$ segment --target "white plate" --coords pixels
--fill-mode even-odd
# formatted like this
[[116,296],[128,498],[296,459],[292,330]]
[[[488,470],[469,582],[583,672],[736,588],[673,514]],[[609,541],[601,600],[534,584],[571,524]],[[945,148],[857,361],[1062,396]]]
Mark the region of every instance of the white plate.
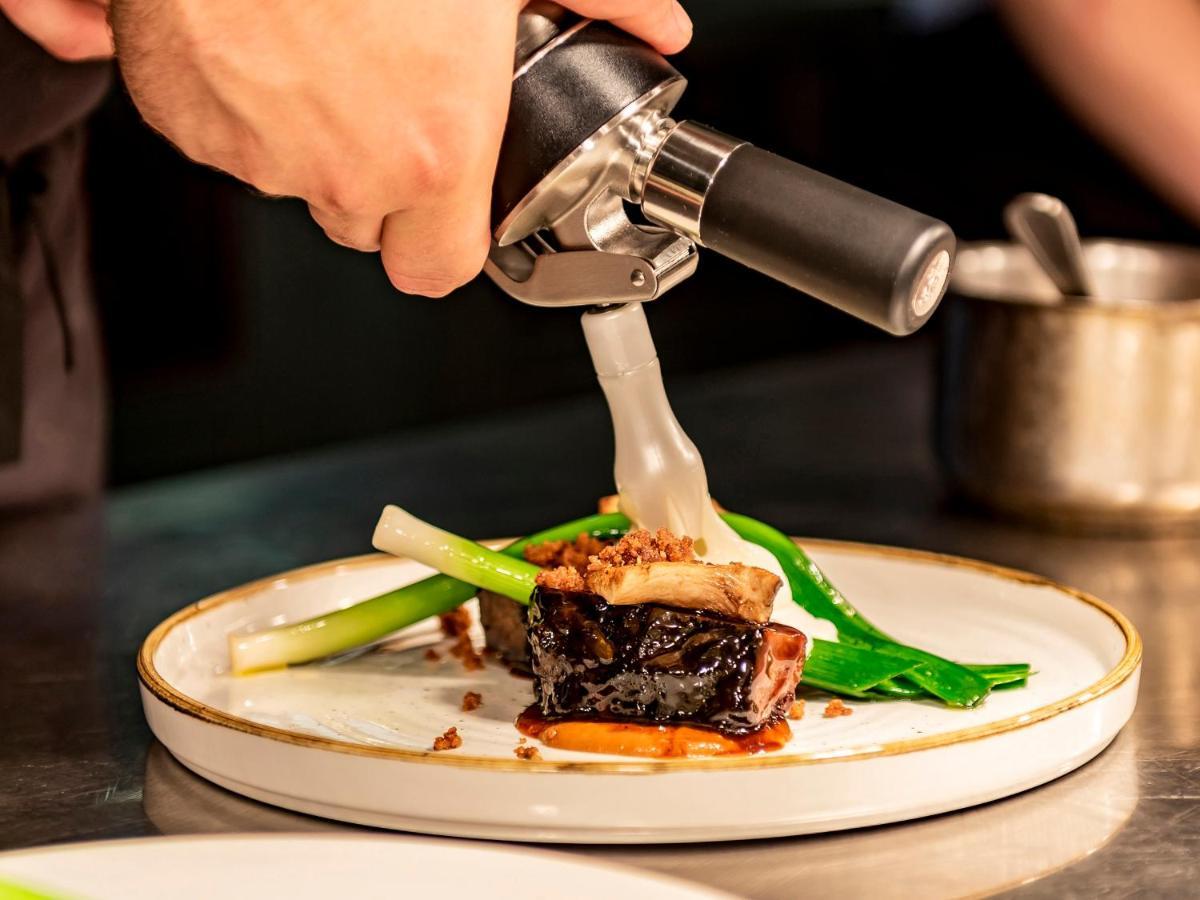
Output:
[[363,836],[236,836],[165,838],[96,842],[0,854],[0,896],[4,896],[3,881],[76,900],[266,900],[327,900],[334,897],[389,900],[401,897],[477,897],[489,900],[529,900],[565,897],[564,886],[569,885],[569,895],[580,900],[611,900],[615,897],[652,897],[674,900],[730,900],[730,896],[661,876],[573,859],[553,853],[442,840]]
[[[1037,672],[1025,689],[995,692],[979,709],[962,712],[927,703],[855,703],[850,717],[824,719],[814,698],[788,746],[773,754],[700,760],[634,760],[542,748],[542,763],[516,759],[514,717],[531,699],[529,684],[492,662],[481,672],[466,672],[455,659],[429,664],[421,651],[437,634],[432,622],[414,626],[384,651],[336,663],[240,678],[227,674],[226,635],[232,630],[306,618],[423,577],[429,570],[408,561],[372,556],[327,563],[236,588],[184,609],[152,631],[138,656],[144,708],[153,732],[183,764],[212,781],[250,797],[300,811],[351,822],[437,834],[524,840],[599,843],[724,840],[810,833],[897,821],[975,805],[1042,784],[1087,762],[1109,743],[1134,710],[1141,657],[1141,640],[1126,618],[1094,598],[1034,576],[971,561],[913,551],[805,540],[816,561],[866,615],[895,636],[949,656],[976,662],[1029,661]],[[433,753],[430,742],[450,724],[459,727],[462,748]],[[470,714],[459,709],[466,690],[482,693],[484,706]],[[786,623],[794,610],[781,604],[775,616]]]

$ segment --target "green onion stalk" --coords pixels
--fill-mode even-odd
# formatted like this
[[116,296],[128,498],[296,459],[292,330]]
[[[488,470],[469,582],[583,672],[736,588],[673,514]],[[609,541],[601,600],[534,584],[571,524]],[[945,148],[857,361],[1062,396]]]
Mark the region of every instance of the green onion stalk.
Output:
[[898,642],[871,623],[844,597],[806,553],[790,538],[771,526],[742,515],[726,512],[721,516],[739,536],[769,550],[780,564],[792,590],[793,600],[816,617],[831,621],[837,629],[840,642],[871,648],[878,653],[914,662],[913,667],[898,680],[885,682],[875,690],[881,695],[907,699],[929,693],[951,706],[973,707],[983,700],[994,686],[1021,683],[1031,673],[1028,664],[968,665],[956,663],[919,649]]
[[[372,643],[396,631],[433,616],[453,610],[474,596],[481,585],[469,579],[461,580],[449,574],[438,574],[345,608],[295,623],[252,633],[234,633],[228,638],[233,673],[246,674],[314,661]],[[523,553],[526,546],[554,540],[573,540],[582,533],[601,539],[614,539],[625,533],[629,526],[628,518],[619,514],[606,514],[576,519],[531,535],[509,545],[498,552],[505,557],[507,570],[536,574],[536,568],[524,562]],[[516,599],[526,604],[533,588],[532,578],[526,583],[518,578],[516,582],[510,580],[504,585],[519,584],[524,593]],[[455,538],[459,545],[492,552],[466,539]],[[443,572],[444,561],[439,558],[427,563]]]
[[[312,661],[374,642],[399,629],[461,605],[482,587],[527,605],[540,569],[522,559],[525,547],[551,540],[573,540],[582,533],[601,539],[618,537],[631,527],[628,518],[618,513],[584,517],[539,532],[496,551],[428,524],[395,506],[387,507],[375,535],[375,546],[436,568],[442,573],[343,609],[301,622],[249,634],[230,635],[232,671],[242,674]],[[806,554],[781,532],[748,517],[726,512],[722,517],[741,537],[767,548],[781,565],[796,602],[814,616],[832,621],[838,631],[838,642],[814,640],[805,663],[803,684],[857,698],[915,699],[933,697],[951,706],[968,707],[978,704],[994,686],[1020,686],[1030,674],[1028,664],[965,666],[895,641],[873,625],[842,596]]]

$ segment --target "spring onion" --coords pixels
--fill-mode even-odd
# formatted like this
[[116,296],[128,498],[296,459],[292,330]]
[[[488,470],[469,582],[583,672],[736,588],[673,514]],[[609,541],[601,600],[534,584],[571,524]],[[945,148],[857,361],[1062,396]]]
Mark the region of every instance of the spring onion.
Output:
[[[423,619],[455,608],[483,588],[527,604],[539,569],[522,558],[525,547],[551,540],[572,540],[583,532],[597,538],[616,538],[630,527],[629,519],[618,513],[585,517],[539,532],[496,551],[427,524],[395,506],[387,508],[376,532],[376,547],[428,564],[443,573],[344,609],[295,624],[229,638],[233,671],[244,673],[311,661],[369,643]],[[970,707],[981,701],[992,687],[1021,686],[1031,673],[1028,664],[993,664],[965,666],[898,642],[872,624],[847,601],[806,554],[777,529],[747,517],[725,512],[722,517],[742,538],[763,546],[777,558],[789,582],[794,600],[813,615],[831,621],[838,630],[839,642],[814,640],[804,671],[803,683],[837,693],[866,698],[915,699],[932,695],[951,706]]]
[[904,677],[951,706],[973,707],[983,700],[991,688],[991,683],[986,677],[963,666],[922,650],[898,643],[872,624],[855,609],[795,542],[775,528],[748,517],[732,513],[723,513],[722,517],[740,536],[770,550],[782,567],[791,587],[793,600],[815,616],[831,621],[838,630],[839,640],[869,647],[883,654],[917,663]]
[[839,693],[864,696],[875,687],[909,671],[915,664],[911,662],[882,656],[871,651],[854,645],[814,639],[804,664],[802,682],[810,686]]
[[[232,671],[245,674],[309,662],[372,643],[398,630],[435,615],[450,611],[474,596],[478,587],[443,574],[439,574],[342,609],[299,622],[248,634],[236,633],[228,637]],[[628,520],[618,513],[576,519],[542,531],[509,545],[500,552],[508,557],[521,558],[526,546],[553,540],[574,540],[581,532],[600,539],[618,538],[628,527]],[[526,602],[532,589],[531,583],[519,601]]]
[[1030,664],[1025,663],[1017,664],[965,664],[968,668],[987,679],[995,687],[1007,685],[1023,684],[1032,673]]

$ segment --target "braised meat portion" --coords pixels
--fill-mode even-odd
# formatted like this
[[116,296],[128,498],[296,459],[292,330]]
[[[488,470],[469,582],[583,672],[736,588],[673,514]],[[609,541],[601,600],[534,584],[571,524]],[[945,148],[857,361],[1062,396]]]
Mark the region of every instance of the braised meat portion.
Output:
[[803,666],[807,638],[797,630],[784,625],[756,623],[710,611],[679,608],[652,602],[623,605],[611,604],[596,594],[537,588],[529,610],[529,638],[537,704],[544,717],[627,719],[655,723],[688,723],[708,726],[730,734],[741,734],[757,729],[789,711]]
[[486,640],[486,646],[497,653],[505,664],[515,670],[525,673],[530,673],[530,665],[526,621],[527,607],[499,594],[482,590],[478,594],[479,613]]
[[[526,624],[527,607],[507,597],[488,591],[481,590],[478,595],[480,618],[485,635],[487,647],[495,651],[506,664],[515,670],[528,673],[530,669]],[[581,579],[589,564],[590,559],[604,550],[608,544],[581,533],[574,541],[549,541],[528,546],[523,553],[526,560],[548,570],[561,569],[561,575],[575,574],[575,578]]]

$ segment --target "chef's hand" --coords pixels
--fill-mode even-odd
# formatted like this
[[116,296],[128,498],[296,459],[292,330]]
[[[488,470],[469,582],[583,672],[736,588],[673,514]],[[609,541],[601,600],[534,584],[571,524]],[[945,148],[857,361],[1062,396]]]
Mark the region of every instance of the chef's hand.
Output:
[[[228,172],[268,194],[302,197],[326,234],[339,244],[365,251],[380,250],[389,279],[401,291],[439,297],[476,276],[488,250],[491,186],[509,103],[517,18],[524,0],[218,0],[113,0],[111,19],[121,68],[133,99],[148,122],[191,158]],[[583,15],[608,19],[667,53],[681,50],[691,37],[690,22],[676,0],[561,0],[563,5]]]
[[106,18],[107,0],[0,0],[0,9],[18,29],[59,59],[70,62],[111,57],[113,53],[113,41]]

